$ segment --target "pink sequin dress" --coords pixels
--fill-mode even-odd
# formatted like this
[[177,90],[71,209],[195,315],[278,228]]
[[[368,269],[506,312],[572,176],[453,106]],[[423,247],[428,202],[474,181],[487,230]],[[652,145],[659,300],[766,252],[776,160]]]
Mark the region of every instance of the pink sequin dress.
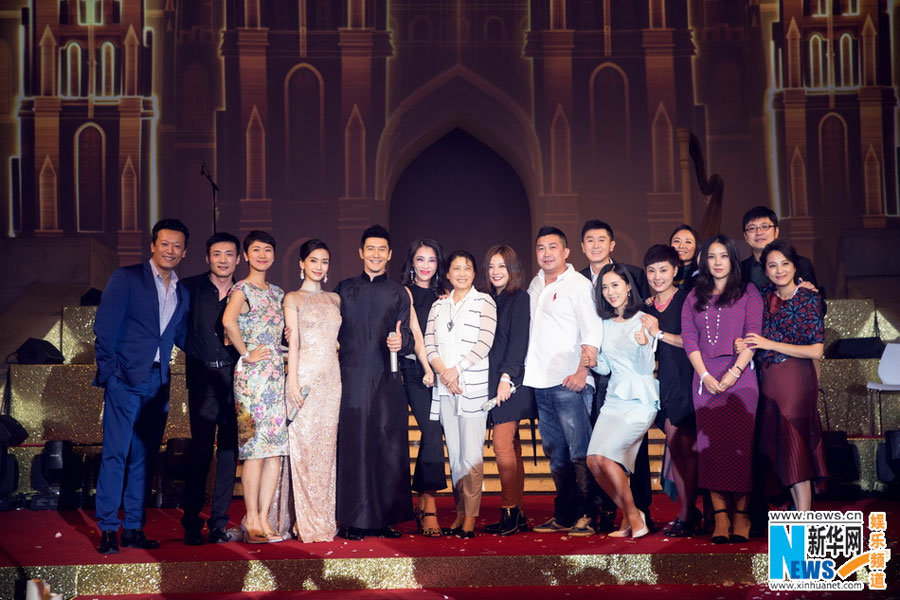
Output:
[[301,388],[307,386],[310,392],[288,428],[289,438],[289,457],[295,528],[302,542],[331,541],[336,533],[335,506],[337,429],[341,395],[341,384],[337,350],[337,338],[341,323],[340,298],[337,294],[326,292],[311,293],[300,290],[296,297],[298,331],[300,343],[296,377]]

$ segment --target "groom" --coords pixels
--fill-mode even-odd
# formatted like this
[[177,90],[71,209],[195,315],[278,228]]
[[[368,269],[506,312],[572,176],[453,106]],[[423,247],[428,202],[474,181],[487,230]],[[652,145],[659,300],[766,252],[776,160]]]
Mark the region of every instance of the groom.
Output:
[[391,257],[390,235],[384,227],[375,224],[362,233],[359,254],[363,262],[363,274],[340,282],[334,291],[341,297],[342,324],[339,335],[342,394],[338,428],[336,516],[339,524],[338,536],[357,541],[368,535],[393,538],[401,536],[391,525],[412,519],[408,440],[408,414],[405,393],[398,373],[391,372],[391,352],[403,355],[412,352],[414,341],[409,325],[410,309],[409,296],[399,284],[386,278],[387,265]]

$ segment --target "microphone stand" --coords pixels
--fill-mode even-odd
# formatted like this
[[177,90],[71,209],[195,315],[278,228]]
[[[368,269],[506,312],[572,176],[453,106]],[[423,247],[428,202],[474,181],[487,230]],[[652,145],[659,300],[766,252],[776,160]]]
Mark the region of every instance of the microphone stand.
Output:
[[211,186],[212,200],[212,224],[213,234],[217,233],[217,217],[218,213],[217,204],[217,193],[220,189],[212,178],[205,162],[203,162],[201,166],[201,175],[207,179]]

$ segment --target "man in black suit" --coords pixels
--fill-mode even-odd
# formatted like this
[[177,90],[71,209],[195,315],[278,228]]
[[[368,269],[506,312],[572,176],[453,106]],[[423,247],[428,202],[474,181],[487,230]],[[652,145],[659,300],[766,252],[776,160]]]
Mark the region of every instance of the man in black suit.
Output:
[[[778,218],[774,211],[764,206],[757,206],[745,212],[742,222],[742,229],[744,233],[744,238],[751,250],[751,255],[741,262],[741,273],[743,282],[752,282],[760,289],[769,285],[764,266],[760,262],[761,255],[766,246],[777,239],[779,235]],[[800,285],[817,291],[818,284],[813,266],[810,260],[799,255],[795,266]]]
[[[586,221],[582,229],[582,250],[590,264],[580,272],[594,284],[595,292],[595,303],[599,293],[599,274],[602,268],[614,262],[610,255],[615,247],[614,231],[608,223],[595,219]],[[652,491],[649,465],[648,438],[645,434],[635,462],[635,468],[630,484],[636,507],[648,515],[648,526],[652,527],[652,523],[649,519]],[[616,505],[597,484],[592,487],[595,500],[594,506],[598,513],[597,532],[607,532],[615,530]],[[605,399],[609,376],[602,376],[595,373],[595,391],[593,408],[591,412],[592,426],[595,422]],[[644,270],[638,267],[622,263],[630,275],[641,298],[647,298],[649,290]]]

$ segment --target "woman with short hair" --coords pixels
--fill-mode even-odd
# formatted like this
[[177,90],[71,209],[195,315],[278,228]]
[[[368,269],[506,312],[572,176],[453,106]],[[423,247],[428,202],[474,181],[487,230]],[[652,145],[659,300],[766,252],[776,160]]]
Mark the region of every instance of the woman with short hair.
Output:
[[456,535],[462,538],[472,538],[480,507],[483,476],[483,451],[487,413],[482,407],[489,398],[488,361],[495,334],[497,314],[494,299],[474,288],[477,271],[475,258],[467,251],[455,251],[448,258],[447,280],[453,289],[448,296],[434,302],[428,317],[425,338],[428,359],[439,377],[432,396],[431,420],[440,420],[444,430],[457,514],[452,526],[442,531],[446,535]]

